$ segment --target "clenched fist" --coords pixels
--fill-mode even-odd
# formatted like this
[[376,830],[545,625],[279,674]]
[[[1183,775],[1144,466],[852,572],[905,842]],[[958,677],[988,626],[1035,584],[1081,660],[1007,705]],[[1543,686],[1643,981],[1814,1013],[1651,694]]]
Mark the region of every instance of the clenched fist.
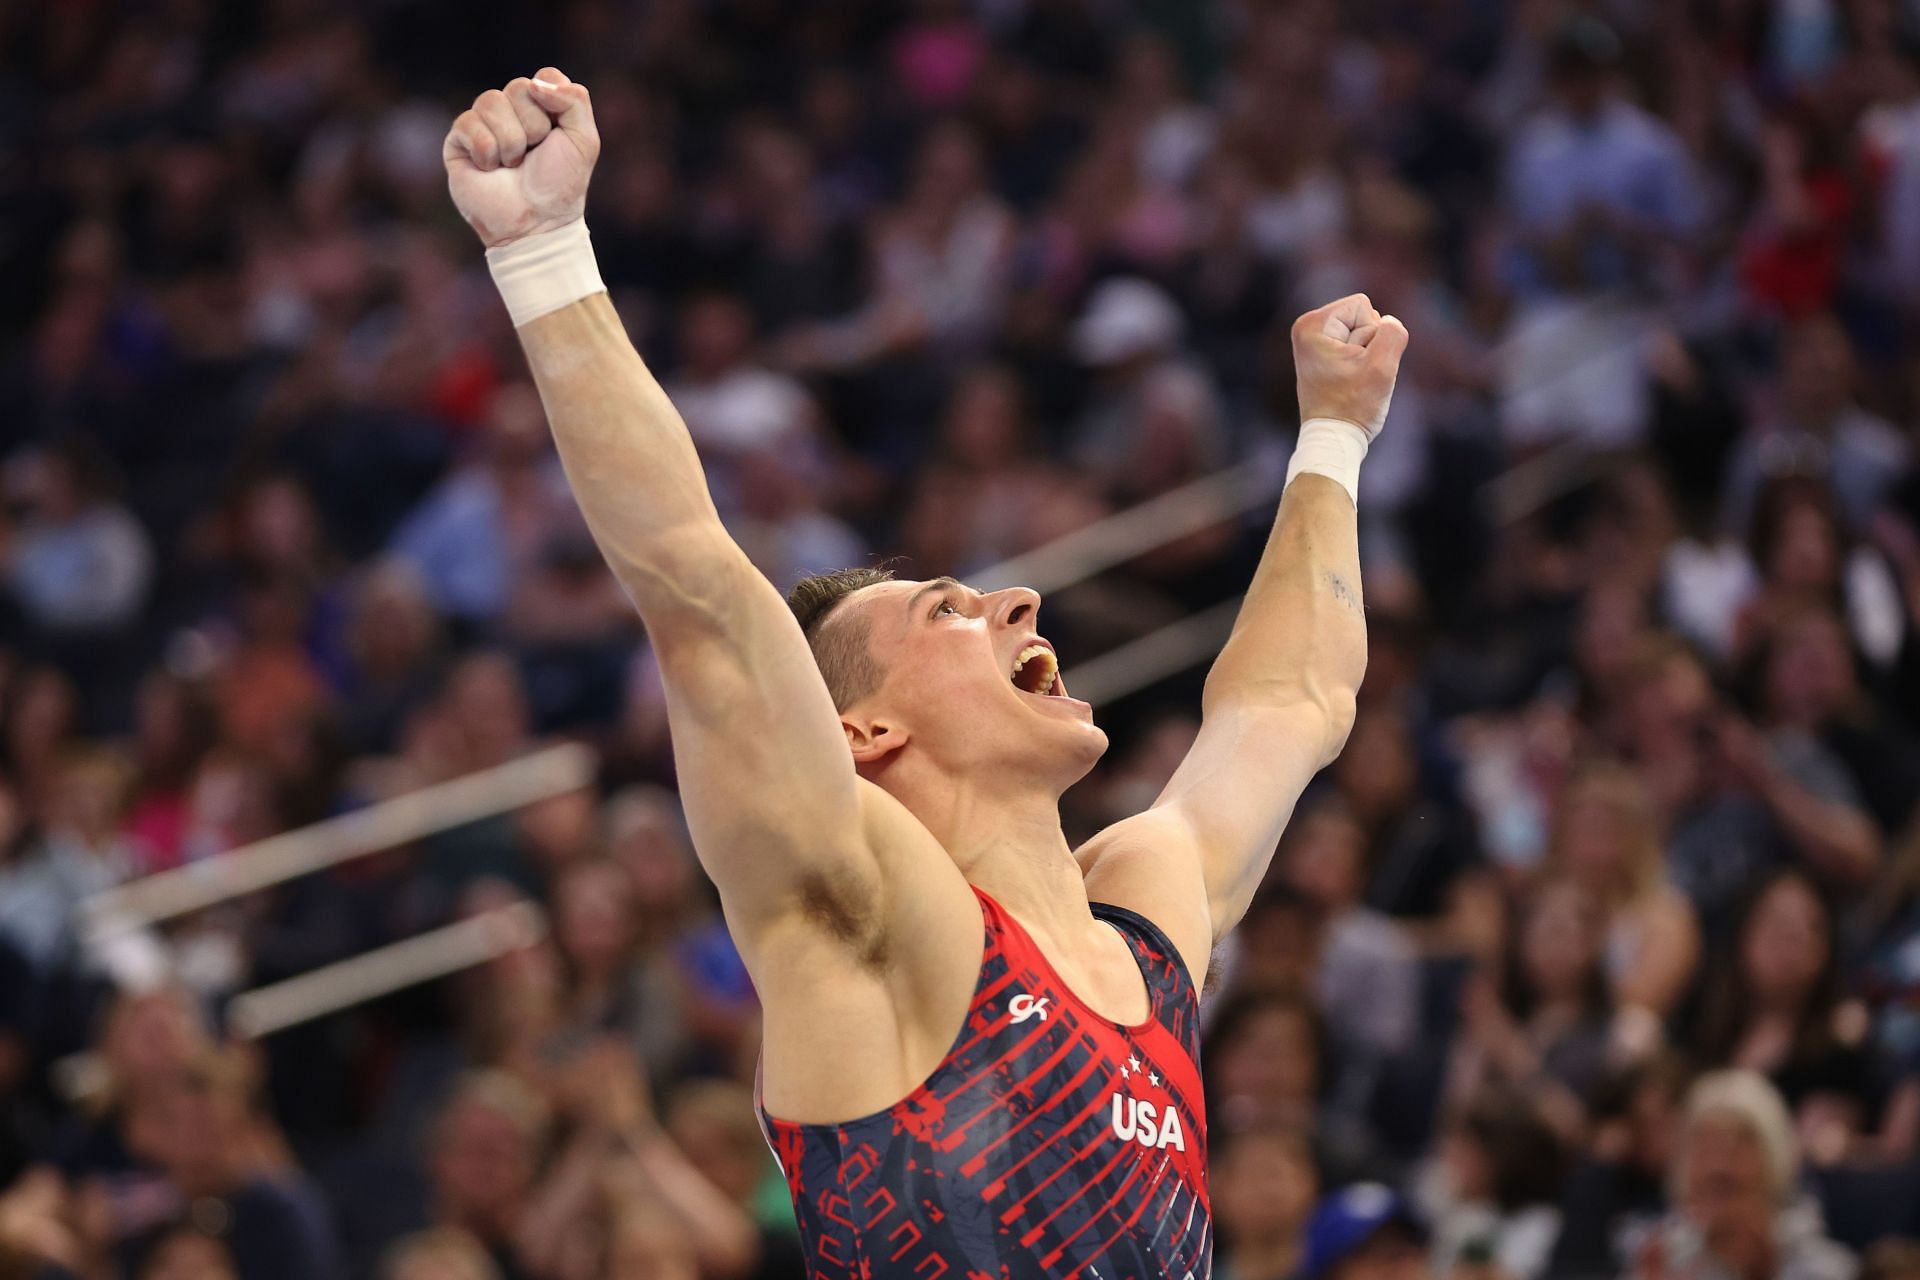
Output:
[[1408,342],[1408,332],[1396,317],[1379,315],[1364,294],[1352,295],[1300,316],[1291,332],[1301,419],[1328,418],[1350,422],[1364,430],[1370,440],[1384,425],[1402,357]]
[[554,68],[546,67],[533,78],[516,78],[500,90],[488,90],[456,119],[442,147],[452,196],[457,208],[489,249],[573,222],[583,217],[588,180],[601,147],[587,89]]

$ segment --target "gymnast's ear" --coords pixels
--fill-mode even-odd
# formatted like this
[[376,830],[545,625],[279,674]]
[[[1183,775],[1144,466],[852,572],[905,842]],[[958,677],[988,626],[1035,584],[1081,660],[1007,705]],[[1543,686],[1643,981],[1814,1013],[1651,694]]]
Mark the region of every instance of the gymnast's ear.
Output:
[[895,752],[906,743],[908,736],[906,729],[885,719],[849,716],[843,716],[841,723],[857,768],[865,768],[882,765]]

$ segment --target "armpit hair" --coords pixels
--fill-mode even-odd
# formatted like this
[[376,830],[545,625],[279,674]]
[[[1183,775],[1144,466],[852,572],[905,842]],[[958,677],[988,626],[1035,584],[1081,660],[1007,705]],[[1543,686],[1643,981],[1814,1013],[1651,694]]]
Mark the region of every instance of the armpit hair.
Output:
[[887,964],[889,949],[878,906],[873,900],[873,882],[850,870],[817,871],[804,877],[799,887],[799,903],[805,916],[828,935],[846,947],[865,968],[878,969]]

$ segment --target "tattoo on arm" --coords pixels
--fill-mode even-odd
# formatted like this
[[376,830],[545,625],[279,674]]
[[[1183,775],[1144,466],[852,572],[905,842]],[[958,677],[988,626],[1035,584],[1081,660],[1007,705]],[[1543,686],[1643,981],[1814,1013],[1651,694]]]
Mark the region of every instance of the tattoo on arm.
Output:
[[1326,571],[1326,583],[1334,598],[1356,612],[1364,612],[1364,606],[1358,590],[1337,572]]

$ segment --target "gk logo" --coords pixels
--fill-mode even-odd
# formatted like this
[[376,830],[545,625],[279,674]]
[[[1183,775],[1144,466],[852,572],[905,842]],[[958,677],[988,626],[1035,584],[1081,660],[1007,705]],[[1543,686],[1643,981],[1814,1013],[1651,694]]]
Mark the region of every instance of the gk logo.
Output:
[[1044,1022],[1047,1017],[1048,997],[1037,998],[1024,993],[1014,995],[1009,1001],[1008,1007],[1012,1023],[1018,1024],[1035,1017]]

